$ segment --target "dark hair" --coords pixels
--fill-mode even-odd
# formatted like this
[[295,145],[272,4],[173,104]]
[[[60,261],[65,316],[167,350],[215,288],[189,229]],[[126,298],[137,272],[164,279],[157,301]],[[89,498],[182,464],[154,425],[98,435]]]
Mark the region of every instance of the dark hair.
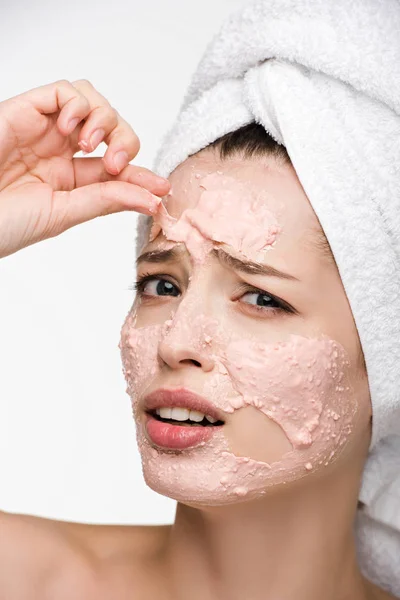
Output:
[[[224,160],[237,156],[248,159],[251,158],[270,157],[275,158],[281,165],[292,164],[288,153],[286,147],[276,141],[265,129],[262,125],[253,122],[238,129],[219,138],[207,147],[213,149],[219,153],[219,157]],[[311,245],[324,257],[336,265],[330,245],[321,227],[312,231],[313,235],[309,237]],[[359,363],[366,374],[366,364],[360,343]]]
[[221,159],[226,159],[239,154],[247,158],[267,156],[276,158],[284,163],[291,163],[290,158],[285,147],[274,140],[272,136],[266,131],[262,125],[253,122],[221,137],[210,145],[219,151]]

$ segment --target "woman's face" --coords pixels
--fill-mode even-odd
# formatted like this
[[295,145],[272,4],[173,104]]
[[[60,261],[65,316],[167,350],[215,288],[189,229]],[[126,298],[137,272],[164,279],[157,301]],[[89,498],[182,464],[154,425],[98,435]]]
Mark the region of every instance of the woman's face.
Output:
[[371,411],[367,379],[361,365],[358,335],[337,268],[318,246],[319,224],[292,166],[277,164],[274,159],[219,159],[208,149],[182,163],[171,176],[172,191],[163,202],[168,212],[160,209],[147,244],[138,260],[138,291],[135,303],[123,326],[121,344],[124,368],[133,405],[146,482],[156,491],[192,505],[218,505],[261,497],[273,488],[330,473],[367,440]]

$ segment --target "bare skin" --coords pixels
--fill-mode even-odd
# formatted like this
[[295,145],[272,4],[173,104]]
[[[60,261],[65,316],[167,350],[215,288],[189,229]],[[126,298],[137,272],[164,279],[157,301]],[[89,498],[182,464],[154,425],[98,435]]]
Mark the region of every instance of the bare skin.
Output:
[[[7,600],[32,600],[41,599],[68,600],[72,597],[77,600],[105,600],[111,598],[126,600],[137,598],[141,600],[184,598],[188,589],[192,589],[191,598],[201,598],[202,589],[200,593],[197,587],[202,578],[196,574],[196,586],[193,587],[194,576],[188,576],[187,587],[182,590],[179,595],[175,595],[176,585],[181,573],[178,564],[172,577],[169,547],[174,526],[111,526],[68,523],[28,516],[0,513],[0,526],[2,534],[0,545],[0,590]],[[358,583],[362,595],[350,593],[346,596],[336,596],[348,600],[391,600],[395,598],[362,578]],[[192,569],[192,574],[198,573],[199,566],[193,555],[184,567]],[[266,585],[263,598],[270,598]],[[223,598],[227,596],[209,595],[206,598]],[[224,544],[225,537],[219,543]]]
[[[368,446],[367,428],[354,445],[355,457],[348,469],[331,477],[329,487],[322,490],[318,483],[290,494],[269,498],[268,505],[254,502],[250,508],[244,504],[216,510],[202,510],[179,503],[175,525],[154,527],[104,526],[69,523],[29,516],[0,513],[0,597],[9,600],[117,599],[199,600],[219,598],[223,600],[273,598],[341,600],[382,600],[393,598],[362,578],[355,563],[353,541],[336,533],[346,531],[356,506],[358,479]],[[42,87],[0,104],[0,257],[6,256],[28,245],[55,235],[84,221],[116,211],[134,210],[153,215],[158,198],[168,193],[171,184],[148,171],[128,164],[138,151],[139,144],[135,133],[87,81],[71,83],[62,82]],[[316,517],[322,502],[328,515],[329,502],[339,478],[342,486],[348,484],[351,503],[343,505],[342,510],[332,506],[337,522],[323,528]],[[73,159],[79,149],[94,150],[103,138],[109,147],[104,159]],[[294,506],[299,516],[290,529],[272,526],[293,511]],[[305,581],[300,594],[286,587],[288,567],[292,576]],[[320,557],[317,574],[315,561],[303,560],[305,547],[309,556]],[[286,568],[265,557],[287,558]],[[105,135],[91,143],[92,134],[101,128]],[[79,118],[79,122],[69,129],[68,121]],[[301,529],[314,532],[305,537]],[[115,161],[118,152],[126,152]]]

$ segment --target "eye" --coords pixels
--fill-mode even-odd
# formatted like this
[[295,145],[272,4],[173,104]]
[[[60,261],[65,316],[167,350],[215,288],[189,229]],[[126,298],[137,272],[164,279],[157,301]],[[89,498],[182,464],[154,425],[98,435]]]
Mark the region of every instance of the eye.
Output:
[[246,293],[241,297],[241,301],[247,304],[254,305],[252,306],[258,307],[271,308],[273,309],[282,308],[282,305],[270,295],[264,292],[259,292],[253,291],[255,292],[250,292]]
[[256,316],[261,317],[283,316],[285,314],[298,314],[297,310],[286,302],[272,295],[265,290],[257,289],[246,284],[240,286],[233,299],[237,301],[240,308],[247,313],[252,313]]
[[180,295],[180,292],[176,285],[166,279],[160,277],[148,276],[149,275],[139,278],[134,287],[137,292],[139,296],[171,296],[175,297]]

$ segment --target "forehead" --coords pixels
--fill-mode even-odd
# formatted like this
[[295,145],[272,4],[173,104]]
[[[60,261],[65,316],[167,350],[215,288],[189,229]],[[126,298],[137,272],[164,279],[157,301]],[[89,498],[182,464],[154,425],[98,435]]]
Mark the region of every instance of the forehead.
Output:
[[[210,175],[213,176],[213,196],[218,203],[219,180],[221,193],[220,197],[226,197],[227,188],[235,197],[235,210],[239,209],[237,203],[241,204],[239,213],[250,209],[255,200],[262,203],[272,213],[282,229],[276,246],[282,253],[293,249],[293,244],[309,240],[320,227],[318,220],[299,181],[294,168],[289,164],[282,165],[273,158],[257,158],[245,159],[238,157],[221,160],[210,150],[206,150],[188,159],[176,168],[170,177],[172,189],[165,201],[169,214],[178,219],[185,210],[196,207],[204,190],[204,181],[210,181]],[[237,213],[230,210],[229,201],[226,205],[226,218],[230,220],[237,218]]]

